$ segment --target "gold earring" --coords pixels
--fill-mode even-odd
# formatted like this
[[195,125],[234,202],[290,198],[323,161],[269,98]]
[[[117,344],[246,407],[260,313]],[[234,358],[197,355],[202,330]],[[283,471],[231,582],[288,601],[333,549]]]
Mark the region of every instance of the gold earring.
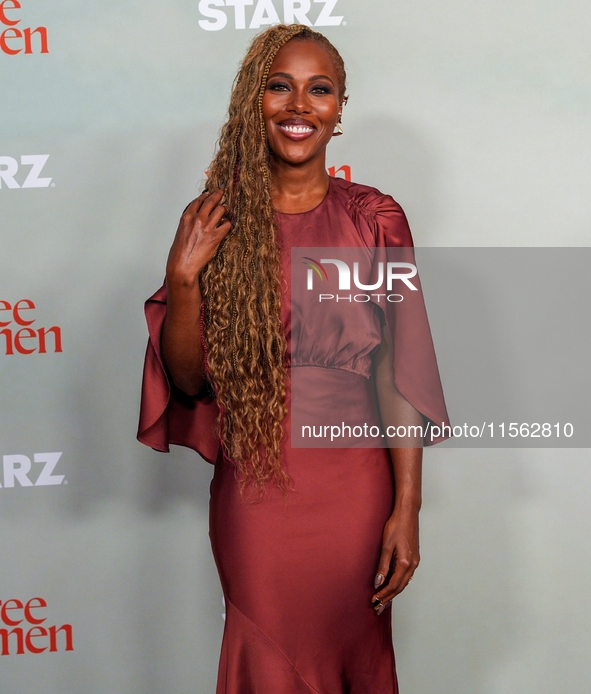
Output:
[[343,130],[341,124],[341,115],[343,114],[339,114],[339,119],[337,123],[333,132],[333,136],[339,136],[343,134]]

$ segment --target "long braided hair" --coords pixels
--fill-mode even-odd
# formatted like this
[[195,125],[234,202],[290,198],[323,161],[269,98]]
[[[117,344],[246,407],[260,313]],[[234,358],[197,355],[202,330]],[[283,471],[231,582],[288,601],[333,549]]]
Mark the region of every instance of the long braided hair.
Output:
[[269,151],[262,111],[262,103],[271,64],[280,48],[293,38],[318,41],[333,58],[339,79],[340,98],[344,97],[346,77],[342,57],[326,37],[304,25],[276,25],[254,38],[235,79],[229,105],[228,118],[221,130],[215,156],[209,168],[207,191],[225,188],[225,202],[233,226],[200,277],[204,305],[203,332],[207,372],[220,408],[220,435],[225,455],[236,465],[243,488],[250,483],[260,490],[269,479],[286,491],[290,479],[281,465],[280,452],[283,419],[286,415],[286,343],[281,320],[281,261],[271,200]]

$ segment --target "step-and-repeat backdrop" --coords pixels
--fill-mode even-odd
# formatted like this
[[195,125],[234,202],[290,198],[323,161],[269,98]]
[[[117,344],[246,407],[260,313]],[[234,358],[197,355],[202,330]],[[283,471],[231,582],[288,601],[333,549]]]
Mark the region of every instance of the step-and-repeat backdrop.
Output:
[[[0,0],[0,690],[4,694],[143,694],[213,692],[225,610],[207,537],[208,487],[212,469],[192,452],[177,448],[169,455],[155,453],[135,441],[141,371],[146,339],[142,303],[162,282],[167,251],[183,208],[200,190],[239,61],[254,32],[278,21],[307,23],[326,33],[342,52],[348,67],[350,100],[343,117],[344,135],[329,147],[330,173],[376,186],[397,198],[408,214],[418,246],[587,246],[590,227],[591,88],[589,74],[591,17],[581,0],[500,1],[322,0]],[[395,602],[394,627],[402,692],[467,694],[589,692],[590,537],[588,450],[428,449],[422,527],[422,565],[412,586]]]

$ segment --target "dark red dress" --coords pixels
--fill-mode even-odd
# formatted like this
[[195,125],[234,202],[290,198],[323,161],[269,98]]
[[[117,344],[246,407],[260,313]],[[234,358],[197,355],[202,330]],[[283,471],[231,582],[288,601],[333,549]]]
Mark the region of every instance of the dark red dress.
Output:
[[[393,508],[394,490],[390,459],[387,448],[291,448],[290,417],[286,417],[282,461],[294,485],[287,497],[273,487],[257,502],[241,496],[232,465],[219,455],[219,440],[215,427],[217,408],[213,400],[184,398],[170,387],[160,356],[160,332],[166,308],[163,288],[145,304],[150,336],[146,359],[138,439],[157,450],[168,451],[170,443],[190,446],[215,465],[210,504],[210,538],[226,602],[227,611],[216,694],[396,694],[397,688],[391,632],[391,609],[377,617],[370,603],[381,546],[383,527]],[[317,208],[301,214],[277,214],[285,277],[290,278],[290,247],[369,247],[412,246],[412,238],[403,212],[393,199],[369,187],[332,178],[327,196]],[[338,333],[323,331],[324,338],[297,352],[306,355],[304,363],[291,363],[301,382],[333,388],[332,397],[353,402],[356,409],[375,411],[376,404],[367,385],[372,351],[382,340],[379,312],[369,309],[363,329],[354,324]],[[402,346],[393,325],[395,379],[400,392],[426,417],[437,422],[448,422],[426,316],[419,316],[421,342],[410,351]],[[289,346],[298,326],[293,324],[288,292],[283,303],[283,321]],[[332,381],[335,370],[346,374],[346,381]]]

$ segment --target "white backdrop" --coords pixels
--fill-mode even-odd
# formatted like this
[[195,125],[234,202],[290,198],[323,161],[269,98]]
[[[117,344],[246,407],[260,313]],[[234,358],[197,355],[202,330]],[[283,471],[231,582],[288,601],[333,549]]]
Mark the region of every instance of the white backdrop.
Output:
[[[167,457],[135,442],[140,379],[146,337],[141,304],[162,282],[166,256],[181,210],[198,192],[227,103],[232,77],[255,28],[236,28],[235,8],[218,2],[134,0],[6,0],[0,3],[0,371],[0,453],[3,457],[0,497],[0,646],[0,685],[3,694],[213,692],[223,621],[223,605],[207,537],[208,486],[212,469],[191,452],[177,448]],[[350,101],[343,118],[344,136],[330,146],[329,166],[351,166],[353,180],[374,185],[395,197],[406,210],[418,246],[588,246],[591,211],[589,159],[591,153],[590,14],[582,0],[494,1],[331,0],[312,3],[307,15],[341,50],[348,67]],[[545,694],[590,692],[590,487],[588,450],[427,450],[420,571],[394,608],[395,643],[402,694]],[[311,3],[257,0],[245,8],[245,27],[262,19]]]

